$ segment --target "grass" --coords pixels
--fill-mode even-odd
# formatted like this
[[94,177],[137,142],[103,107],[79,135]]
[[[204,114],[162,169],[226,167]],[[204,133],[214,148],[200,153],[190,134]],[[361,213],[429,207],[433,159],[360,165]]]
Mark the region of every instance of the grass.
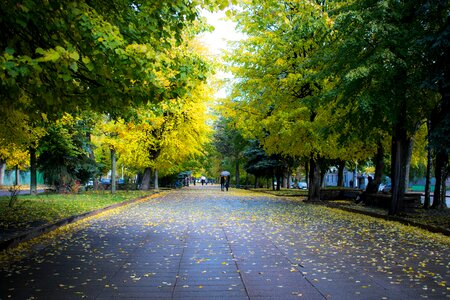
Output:
[[[401,214],[399,217],[405,220],[423,225],[437,227],[443,229],[450,230],[450,208],[438,209],[430,209],[426,210],[422,208],[415,208]],[[389,212],[385,209],[357,204],[350,200],[333,200],[331,201],[324,201],[323,204],[338,208],[349,208],[353,210],[356,210],[362,213],[374,213],[383,216],[387,216]],[[270,189],[263,188],[259,189],[250,189],[254,191],[267,193],[273,195],[284,197],[297,197],[301,200],[305,200],[307,196],[307,190],[289,189],[282,189],[279,191],[274,191]]]
[[35,196],[29,195],[19,195],[16,204],[12,207],[8,206],[10,196],[0,196],[0,230],[23,230],[32,227],[54,222],[65,218],[95,210],[121,202],[151,194],[151,191],[117,191],[114,195],[108,192],[86,192],[82,194],[40,194]]

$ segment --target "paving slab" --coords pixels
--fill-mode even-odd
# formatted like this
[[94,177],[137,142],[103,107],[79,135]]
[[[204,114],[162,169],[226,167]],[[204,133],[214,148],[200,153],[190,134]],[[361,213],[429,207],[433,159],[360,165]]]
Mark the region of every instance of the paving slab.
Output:
[[395,230],[390,223],[360,220],[356,221],[347,216],[336,216],[322,208],[271,197],[231,190],[227,193],[221,192],[219,186],[208,185],[185,188],[145,202],[131,204],[111,213],[94,218],[76,230],[54,238],[53,242],[37,246],[30,256],[0,268],[0,299],[300,299],[450,299],[450,251],[448,246],[411,231],[405,233]]

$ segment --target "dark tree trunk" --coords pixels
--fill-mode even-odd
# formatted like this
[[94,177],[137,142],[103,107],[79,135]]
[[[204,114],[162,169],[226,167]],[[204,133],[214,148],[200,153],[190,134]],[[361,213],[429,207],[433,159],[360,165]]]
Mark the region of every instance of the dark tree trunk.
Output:
[[275,176],[277,175],[273,174],[276,172],[274,171],[273,170],[271,177],[271,181],[272,189],[274,192],[276,188],[275,187],[275,179],[276,181]]
[[6,166],[6,161],[2,159],[0,159],[0,186],[4,185],[4,178]]
[[[93,161],[95,161],[95,156],[92,148],[91,139],[91,134],[89,133],[87,133],[86,136],[89,142],[88,151],[89,158]],[[94,190],[98,190],[99,184],[97,176],[97,173],[94,179],[93,177],[93,188]]]
[[309,166],[309,181],[308,185],[309,189],[308,194],[308,202],[319,202],[320,200],[320,179],[321,175],[320,168],[320,164],[317,159],[316,159],[312,156],[311,155]]
[[236,184],[236,188],[239,188],[240,186],[240,174],[239,170],[240,166],[239,160],[240,159],[236,158],[235,169],[235,176]]
[[[304,181],[309,182],[309,178],[310,174],[309,169],[309,163],[307,160],[305,163],[305,176],[306,180]],[[308,186],[309,188],[309,185]]]
[[20,184],[20,171],[18,166],[16,166],[15,169],[15,181],[14,185],[19,186]]
[[290,167],[288,167],[285,173],[284,179],[285,177],[284,183],[286,188],[289,189],[290,189],[291,176],[291,172]]
[[340,160],[338,163],[338,181],[337,186],[339,187],[343,187],[344,185],[344,176],[345,162],[344,160]]
[[445,198],[442,198],[442,185],[445,189],[445,183],[446,178],[444,178],[445,173],[446,175],[445,169],[447,164],[448,156],[445,152],[446,151],[440,151],[436,154],[435,167],[435,177],[436,179],[434,192],[433,199],[433,203],[431,207],[432,208],[439,208],[443,206],[443,202],[445,201]]
[[144,173],[142,177],[141,186],[140,190],[148,190],[150,189],[151,173],[152,172],[151,168],[148,168],[148,167],[144,169]]
[[159,178],[158,171],[156,168],[154,171],[154,188],[155,190],[159,190]]
[[111,193],[114,194],[116,193],[116,153],[115,149],[111,148],[110,150],[111,154]]
[[440,209],[443,209],[447,207],[446,202],[446,182],[448,174],[448,170],[447,165],[448,165],[447,160],[448,162],[448,156],[445,165],[446,167],[443,168],[443,174],[441,184],[441,202],[439,206]]
[[37,193],[37,165],[36,150],[34,147],[30,147],[29,151],[30,153],[30,194],[32,195],[36,195]]
[[[448,150],[450,146],[448,143],[448,138],[450,131],[450,87],[447,83],[446,85],[441,85],[439,91],[442,97],[441,101],[432,112],[430,118],[430,126],[431,128],[430,133],[433,137],[432,145],[435,155],[435,177],[436,179],[432,208],[441,208],[445,206],[446,202],[445,193],[446,195],[446,188],[445,184],[447,176],[448,160]],[[447,75],[447,80],[448,78],[448,72]]]
[[430,208],[430,195],[431,177],[431,173],[432,157],[431,148],[429,144],[430,142],[429,135],[430,137],[430,122],[428,119],[427,123],[428,133],[427,158],[426,175],[425,189],[424,204],[424,208],[426,209]]
[[282,179],[281,172],[277,167],[276,176],[276,182],[277,180],[276,190],[279,191],[281,187],[282,183]]
[[411,138],[409,138],[406,131],[403,127],[401,122],[396,125],[395,132],[392,138],[392,153],[391,164],[392,186],[392,199],[389,211],[389,215],[395,215],[401,212],[403,208],[403,201],[405,193],[407,170],[410,156]]
[[406,150],[406,154],[405,163],[406,163],[405,170],[405,192],[407,192],[409,187],[409,179],[410,169],[411,163],[410,165],[412,154],[414,141],[413,139],[409,139],[409,143],[404,147],[408,147],[404,150]]
[[381,183],[383,174],[384,166],[384,148],[381,141],[379,141],[377,145],[377,153],[375,157],[375,169],[374,182],[378,188]]

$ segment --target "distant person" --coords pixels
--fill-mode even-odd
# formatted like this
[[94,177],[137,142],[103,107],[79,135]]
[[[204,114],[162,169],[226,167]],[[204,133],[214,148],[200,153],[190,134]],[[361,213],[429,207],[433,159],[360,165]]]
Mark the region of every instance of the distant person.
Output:
[[226,191],[228,191],[230,183],[230,175],[228,175],[227,177],[226,175],[225,185]]
[[356,198],[355,202],[358,203],[362,202],[366,204],[368,204],[367,201],[367,195],[370,194],[377,193],[378,189],[378,188],[373,179],[371,176],[368,176],[368,183],[364,192]]
[[226,180],[225,176],[222,176],[220,177],[221,191],[224,191]]

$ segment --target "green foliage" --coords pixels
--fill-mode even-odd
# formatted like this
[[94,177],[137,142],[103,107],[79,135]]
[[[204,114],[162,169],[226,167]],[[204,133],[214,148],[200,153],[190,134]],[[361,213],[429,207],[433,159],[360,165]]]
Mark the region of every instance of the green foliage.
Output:
[[83,123],[69,115],[65,115],[62,119],[50,125],[47,129],[47,133],[40,141],[38,164],[40,169],[44,173],[46,183],[59,189],[69,187],[73,185],[75,181],[86,182],[91,178],[95,177],[98,172],[98,168],[95,162],[88,157],[87,148],[86,132]]
[[253,142],[244,152],[244,156],[246,157],[246,162],[244,168],[247,172],[253,175],[258,177],[273,178],[276,169],[285,166],[282,162],[274,156],[267,155],[265,151],[257,143]]
[[228,115],[233,118],[246,137],[257,139],[268,153],[289,156],[308,157],[313,153],[317,155],[330,152],[332,147],[328,147],[325,142],[326,137],[324,130],[328,116],[327,111],[321,108],[324,103],[320,93],[327,88],[327,83],[316,76],[317,66],[311,63],[311,57],[321,47],[320,43],[329,26],[329,18],[321,6],[311,2],[294,1],[287,3],[272,1],[262,3],[246,1],[243,10],[236,10],[234,17],[242,31],[249,37],[245,40],[237,43],[235,49],[228,54],[227,61],[232,65],[231,70],[237,79],[229,103],[230,111]]
[[[0,92],[0,139],[9,139],[13,131],[17,143],[30,142],[27,128],[34,128],[42,121],[59,119],[64,111],[72,114],[85,110],[110,113],[114,117],[128,107],[180,97],[188,93],[193,73],[200,78],[206,79],[205,74],[194,72],[205,67],[204,62],[193,55],[173,51],[184,39],[184,30],[197,19],[199,7],[223,6],[226,1],[139,1],[76,1],[45,2],[30,0],[19,3],[4,0],[0,5],[1,18],[0,23],[0,77],[2,84]],[[20,125],[15,127],[10,124]]]

